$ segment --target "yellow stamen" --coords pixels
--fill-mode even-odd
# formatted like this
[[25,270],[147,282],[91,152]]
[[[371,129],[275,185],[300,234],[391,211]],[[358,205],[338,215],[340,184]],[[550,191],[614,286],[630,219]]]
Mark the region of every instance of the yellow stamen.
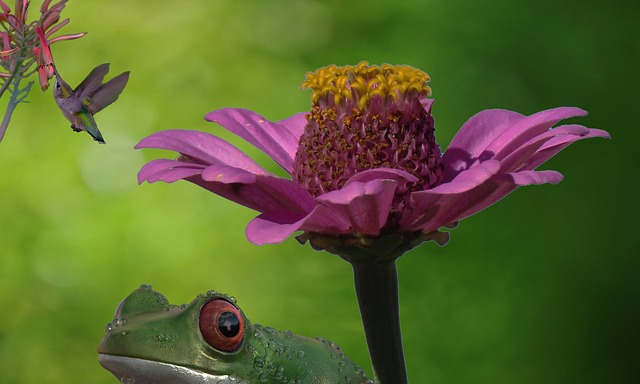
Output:
[[306,79],[301,85],[301,89],[313,89],[312,99],[314,103],[324,97],[331,97],[336,105],[344,99],[353,99],[360,109],[364,109],[369,101],[374,97],[385,98],[391,97],[397,101],[398,97],[406,93],[413,92],[421,96],[426,97],[431,95],[431,89],[427,84],[430,78],[426,73],[407,65],[395,65],[384,64],[380,66],[370,65],[364,61],[355,66],[342,66],[330,65],[306,74]]

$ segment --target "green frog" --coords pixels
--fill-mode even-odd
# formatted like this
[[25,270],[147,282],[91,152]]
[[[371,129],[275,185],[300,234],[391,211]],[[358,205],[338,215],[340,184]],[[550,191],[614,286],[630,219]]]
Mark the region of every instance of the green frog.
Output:
[[358,384],[372,384],[361,369],[334,344],[322,338],[313,339],[251,323],[237,305],[235,298],[213,291],[199,295],[189,304],[173,305],[161,294],[148,285],[142,285],[123,300],[116,309],[114,319],[106,326],[106,333],[97,349],[100,364],[115,375],[124,384],[183,384],[228,383],[239,384],[264,383],[331,384],[345,383]]

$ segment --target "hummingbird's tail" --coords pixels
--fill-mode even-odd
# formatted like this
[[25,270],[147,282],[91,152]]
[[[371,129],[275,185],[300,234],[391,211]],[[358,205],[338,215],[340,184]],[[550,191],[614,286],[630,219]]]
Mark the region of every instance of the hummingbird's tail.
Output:
[[[100,131],[99,131],[96,126],[95,130],[90,128],[86,129],[87,133],[96,141],[101,144],[106,144],[105,140],[104,140]],[[80,132],[84,130],[76,127],[72,125],[71,127],[73,131]]]
[[101,131],[96,130],[95,132],[88,131],[89,135],[90,134],[94,140],[101,144],[106,144],[100,132]]

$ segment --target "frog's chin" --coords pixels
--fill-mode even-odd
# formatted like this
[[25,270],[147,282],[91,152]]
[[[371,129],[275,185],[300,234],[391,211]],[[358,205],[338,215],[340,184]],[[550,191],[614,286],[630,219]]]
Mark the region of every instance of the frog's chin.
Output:
[[126,384],[215,384],[239,384],[242,382],[237,379],[227,375],[212,375],[181,366],[149,360],[129,357],[105,354],[98,354],[98,360],[101,365],[119,379],[121,383]]

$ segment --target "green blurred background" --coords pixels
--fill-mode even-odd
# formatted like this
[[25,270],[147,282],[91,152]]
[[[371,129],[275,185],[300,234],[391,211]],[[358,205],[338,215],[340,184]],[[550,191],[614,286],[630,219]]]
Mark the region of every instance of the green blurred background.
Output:
[[[633,168],[639,164],[637,111],[640,52],[640,3],[631,0],[611,2],[478,0],[410,1],[193,0],[188,2],[137,0],[70,1],[63,15],[73,19],[66,32],[89,31],[85,38],[52,46],[59,72],[74,86],[98,63],[111,62],[111,76],[131,69],[131,79],[119,101],[96,117],[108,145],[98,145],[87,135],[73,133],[55,105],[50,92],[32,91],[29,104],[20,104],[0,149],[0,382],[5,383],[117,383],[116,379],[97,364],[95,348],[118,302],[141,283],[150,283],[175,303],[189,302],[196,294],[212,289],[233,294],[252,321],[310,336],[321,335],[341,345],[350,356],[371,373],[348,265],[332,255],[316,252],[292,239],[278,245],[259,247],[247,243],[243,228],[255,214],[185,182],[137,186],[136,173],[145,162],[168,154],[156,150],[133,151],[134,143],[155,131],[172,128],[207,130],[230,140],[274,172],[280,172],[265,156],[202,118],[210,110],[227,106],[251,108],[274,120],[309,108],[310,93],[297,90],[306,72],[328,64],[386,63],[415,65],[431,75],[438,140],[444,149],[465,119],[486,108],[508,108],[525,114],[569,104],[588,109],[590,116],[572,121],[610,131],[614,140],[594,139],[577,143],[543,166],[561,171],[567,177],[560,185],[523,188],[484,212],[461,222],[446,248],[427,243],[399,260],[402,323],[409,376],[412,383],[639,383],[640,264],[638,260],[638,177]],[[35,0],[31,12],[36,13],[41,2]]]

